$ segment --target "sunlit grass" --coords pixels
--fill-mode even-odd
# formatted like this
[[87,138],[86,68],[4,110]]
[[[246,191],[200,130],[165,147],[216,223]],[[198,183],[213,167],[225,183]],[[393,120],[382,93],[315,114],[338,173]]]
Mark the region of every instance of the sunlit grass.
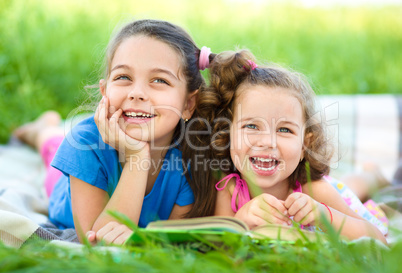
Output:
[[238,48],[250,48],[262,62],[276,62],[301,71],[310,77],[319,94],[344,94],[401,93],[402,79],[402,55],[399,51],[402,47],[402,6],[375,8],[366,7],[354,8],[307,8],[293,4],[271,4],[261,1],[206,0],[202,1],[164,1],[160,0],[142,1],[114,1],[74,0],[70,1],[34,0],[0,0],[0,118],[0,142],[6,142],[12,129],[36,117],[43,111],[50,108],[59,110],[64,117],[87,97],[82,87],[99,82],[103,51],[112,32],[119,23],[135,18],[153,18],[169,20],[182,26],[190,32],[199,46],[206,45],[216,52]]
[[192,244],[171,245],[161,244],[148,244],[140,246],[130,246],[114,248],[106,247],[83,247],[79,249],[70,249],[57,245],[40,242],[23,245],[21,249],[14,249],[0,245],[0,272],[54,272],[58,270],[65,272],[122,272],[139,270],[141,272],[285,272],[399,272],[399,262],[402,244],[398,243],[388,248],[378,246],[372,241],[357,242],[352,244],[336,241],[309,243],[299,241],[295,244],[277,243],[276,241],[256,244],[245,236],[242,240],[228,242],[226,247],[216,250],[208,250],[201,251]]
[[[219,1],[207,0],[201,1],[152,1],[26,0],[0,0],[0,143],[6,142],[12,130],[21,124],[31,120],[47,109],[57,109],[65,117],[85,99],[84,85],[98,83],[103,52],[112,31],[119,22],[135,18],[155,18],[169,20],[182,26],[190,32],[199,46],[206,45],[216,52],[238,48],[250,48],[260,60],[277,62],[301,71],[310,77],[320,94],[361,94],[384,93],[400,94],[402,85],[402,30],[402,7],[368,8],[307,8],[295,5],[272,5],[263,1]],[[44,243],[27,244],[18,250],[0,245],[0,272],[12,271],[31,272],[77,271],[86,272],[120,272],[137,270],[141,272],[256,272],[260,271],[281,272],[398,272],[402,242],[395,243],[388,250],[367,242],[351,244],[340,243],[335,240],[325,243],[299,243],[295,245],[269,244],[255,244],[245,237],[243,241],[231,243],[225,251],[213,250],[203,253],[185,245],[171,246],[152,244],[140,247],[128,247],[116,253],[100,251],[95,248],[84,248],[82,252],[75,252]]]
[[[351,242],[340,240],[337,233],[332,228],[327,222],[329,232],[325,240],[310,241],[302,239],[291,242],[272,240],[262,240],[256,241],[247,236],[240,237],[236,234],[226,233],[223,238],[224,244],[220,244],[215,247],[196,242],[176,244],[167,243],[144,236],[144,242],[139,245],[110,246],[100,245],[94,247],[89,244],[73,247],[69,245],[37,240],[30,240],[18,249],[5,246],[0,243],[0,272],[128,272],[255,272],[355,272],[385,272],[389,273],[400,272],[399,265],[400,254],[402,250],[402,241],[398,241],[387,247],[377,241],[368,238]],[[114,217],[134,230],[135,226],[126,216],[113,212]]]

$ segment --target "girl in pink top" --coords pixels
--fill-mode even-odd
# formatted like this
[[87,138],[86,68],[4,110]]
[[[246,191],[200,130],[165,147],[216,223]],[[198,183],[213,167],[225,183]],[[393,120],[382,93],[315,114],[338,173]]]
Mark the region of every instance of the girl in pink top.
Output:
[[339,193],[324,177],[330,170],[330,161],[332,154],[319,113],[315,113],[315,93],[302,75],[276,66],[257,66],[254,61],[254,56],[246,50],[236,52],[226,52],[215,55],[209,67],[210,85],[205,93],[206,99],[201,96],[199,106],[204,101],[209,101],[210,105],[212,128],[211,148],[214,158],[222,162],[228,162],[227,166],[221,165],[221,171],[229,175],[216,184],[217,192],[215,207],[215,215],[233,216],[244,220],[250,228],[267,223],[292,225],[291,219],[303,225],[317,226],[325,231],[326,228],[321,219],[323,215],[341,235],[351,239],[367,236],[375,238],[386,243],[385,237],[375,226],[354,212],[347,204]]

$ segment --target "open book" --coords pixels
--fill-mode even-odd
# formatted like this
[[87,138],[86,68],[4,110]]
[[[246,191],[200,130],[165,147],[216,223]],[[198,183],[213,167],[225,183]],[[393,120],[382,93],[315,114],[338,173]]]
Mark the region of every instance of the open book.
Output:
[[297,239],[315,241],[318,236],[323,237],[322,235],[311,231],[303,230],[297,227],[270,224],[262,225],[250,230],[245,222],[239,219],[233,217],[213,216],[205,217],[174,220],[162,220],[149,223],[146,228],[140,228],[135,232],[131,236],[126,242],[126,244],[138,244],[143,243],[147,239],[173,243],[204,241],[215,242],[221,242],[224,234],[229,233],[236,234],[240,236],[246,235],[259,240],[279,240],[295,242]]

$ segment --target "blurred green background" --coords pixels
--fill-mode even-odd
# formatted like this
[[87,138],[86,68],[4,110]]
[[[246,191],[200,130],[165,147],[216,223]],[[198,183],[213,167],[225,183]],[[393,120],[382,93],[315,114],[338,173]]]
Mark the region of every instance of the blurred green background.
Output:
[[84,102],[87,96],[83,86],[98,83],[103,56],[103,51],[113,31],[117,25],[132,19],[152,18],[172,21],[188,30],[199,46],[207,45],[214,52],[239,48],[249,48],[261,61],[272,61],[300,71],[308,75],[318,94],[370,94],[383,93],[398,94],[402,92],[402,5],[384,6],[369,5],[320,7],[303,5],[297,1],[225,0],[207,0],[199,1],[175,0],[171,1],[161,0],[136,1],[130,0],[98,1],[94,0],[0,0],[0,143],[6,143],[11,131],[20,125],[35,118],[46,109],[56,109],[65,117]]

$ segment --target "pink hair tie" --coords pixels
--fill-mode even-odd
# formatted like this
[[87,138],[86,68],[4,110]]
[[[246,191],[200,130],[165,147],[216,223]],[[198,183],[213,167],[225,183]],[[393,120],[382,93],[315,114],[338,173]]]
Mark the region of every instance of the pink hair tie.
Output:
[[[257,64],[250,60],[247,61],[249,65],[251,70],[253,70],[257,68],[258,66]],[[249,69],[244,66],[242,67],[247,71],[249,71]]]
[[201,49],[199,57],[199,68],[200,70],[204,70],[209,67],[209,56],[211,53],[211,49],[205,46],[204,45]]

